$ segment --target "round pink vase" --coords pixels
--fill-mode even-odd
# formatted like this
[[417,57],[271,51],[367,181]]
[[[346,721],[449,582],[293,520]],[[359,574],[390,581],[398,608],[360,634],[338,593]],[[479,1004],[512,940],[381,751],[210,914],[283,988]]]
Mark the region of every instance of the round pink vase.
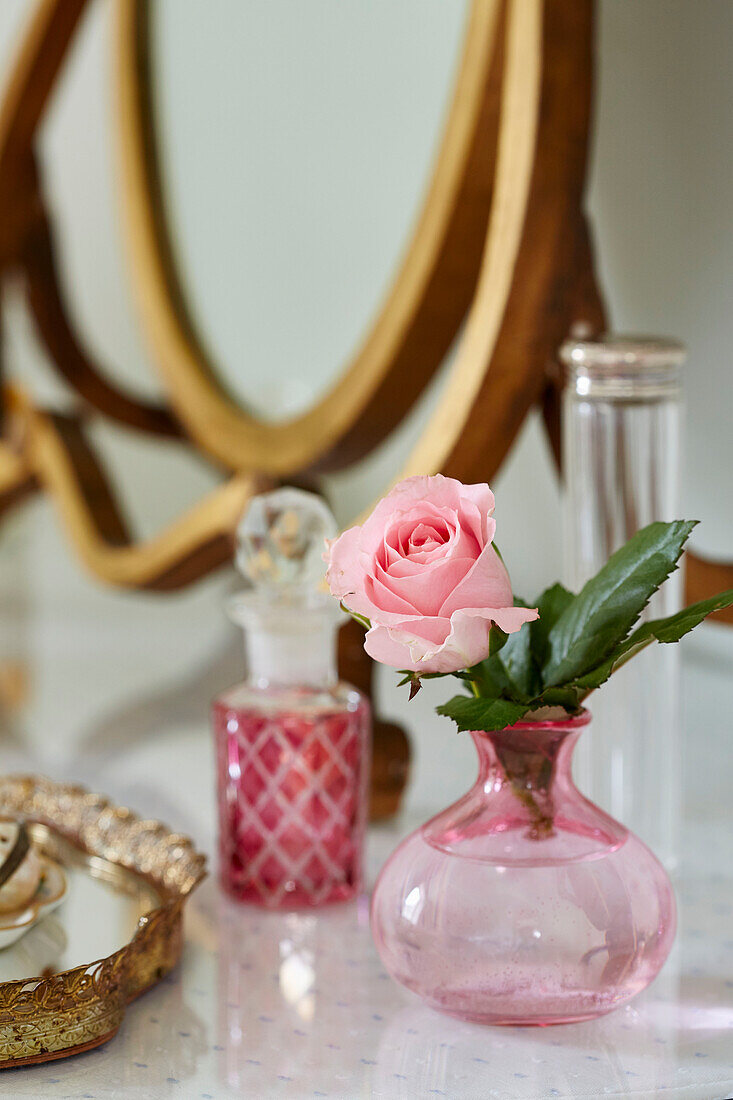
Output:
[[436,1008],[462,1018],[497,1025],[545,1025],[590,1019],[626,1003],[654,980],[670,952],[676,928],[676,908],[671,884],[660,862],[640,840],[579,793],[571,777],[571,755],[589,713],[556,721],[523,722],[498,732],[472,734],[480,757],[477,783],[464,797],[421,827],[399,846],[382,869],[374,891],[371,909],[372,932],[385,967],[394,978]]

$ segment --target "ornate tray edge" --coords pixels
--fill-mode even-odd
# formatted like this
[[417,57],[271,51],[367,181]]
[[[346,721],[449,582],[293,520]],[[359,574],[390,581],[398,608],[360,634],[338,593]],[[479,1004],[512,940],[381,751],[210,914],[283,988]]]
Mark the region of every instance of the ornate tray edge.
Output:
[[206,858],[188,837],[172,832],[159,821],[140,818],[136,813],[80,786],[55,782],[41,777],[23,775],[0,777],[0,810],[48,826],[87,854],[97,856],[132,871],[149,881],[163,898],[162,904],[141,918],[130,942],[111,955],[49,977],[33,977],[0,983],[0,1069],[61,1057],[97,1046],[115,1035],[129,1002],[169,973],[179,960],[183,942],[182,913],[186,898],[206,875]]

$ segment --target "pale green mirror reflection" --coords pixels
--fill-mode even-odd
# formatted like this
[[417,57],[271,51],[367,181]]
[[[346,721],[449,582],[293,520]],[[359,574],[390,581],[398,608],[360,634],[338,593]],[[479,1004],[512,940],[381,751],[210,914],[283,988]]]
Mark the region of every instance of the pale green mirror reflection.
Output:
[[217,7],[158,0],[151,11],[151,60],[155,126],[165,208],[179,277],[190,313],[224,387],[239,403],[272,422],[303,412],[332,385],[353,356],[385,294],[419,212],[450,98],[469,6],[463,1],[446,4],[441,0],[313,0],[300,4],[287,0],[218,0]]

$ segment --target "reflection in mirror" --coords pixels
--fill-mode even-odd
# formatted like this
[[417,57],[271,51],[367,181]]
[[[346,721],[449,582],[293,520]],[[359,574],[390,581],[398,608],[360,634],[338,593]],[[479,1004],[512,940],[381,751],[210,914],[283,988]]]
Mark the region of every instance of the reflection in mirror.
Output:
[[208,7],[160,0],[151,9],[151,62],[156,135],[165,205],[179,276],[195,326],[220,371],[219,383],[241,403],[266,419],[277,420],[302,412],[332,384],[350,359],[386,291],[420,205],[448,103],[468,5],[437,0],[351,0],[312,0],[306,5],[285,0],[218,0],[215,19]]
[[67,893],[59,909],[44,918],[16,943],[0,952],[0,982],[59,973],[109,956],[130,942],[136,931],[139,918],[157,907],[162,902],[157,892],[141,877],[103,859],[88,856],[43,826],[33,826],[34,840],[46,851],[64,865],[67,877]]

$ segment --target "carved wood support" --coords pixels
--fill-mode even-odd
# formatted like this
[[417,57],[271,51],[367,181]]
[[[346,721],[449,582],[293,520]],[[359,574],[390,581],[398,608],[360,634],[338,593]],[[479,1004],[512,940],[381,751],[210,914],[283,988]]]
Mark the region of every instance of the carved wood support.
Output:
[[[722,562],[705,559],[689,549],[685,555],[685,603],[691,603],[710,598],[720,592],[733,589],[733,562]],[[715,613],[711,620],[716,623],[733,625],[733,608],[729,607]]]
[[[119,391],[91,360],[68,320],[33,156],[34,133],[86,0],[40,0],[0,109],[0,281],[13,270],[25,277],[29,304],[52,362],[87,406],[131,426],[163,436],[185,435],[193,446],[234,472],[229,481],[152,539],[135,543],[80,418],[51,416],[16,396],[0,454],[0,509],[40,487],[49,493],[77,556],[105,583],[140,588],[171,588],[192,582],[230,556],[234,528],[261,472],[294,480],[347,465],[367,453],[400,421],[434,373],[465,316],[465,323],[439,405],[401,474],[443,471],[470,481],[493,477],[531,406],[541,402],[555,455],[560,456],[557,381],[546,374],[556,348],[577,321],[602,329],[603,314],[582,207],[592,79],[592,5],[590,0],[473,0],[453,99],[424,204],[399,269],[370,332],[326,398],[296,420],[274,425],[259,421],[227,400],[186,312],[169,243],[152,123],[147,34],[148,0],[118,0],[119,138],[133,282],[166,394],[166,406],[149,405]],[[373,811],[381,814],[394,806],[407,771],[409,751],[401,730],[377,719]],[[342,631],[340,657],[346,676],[370,692],[372,670],[353,624]]]

